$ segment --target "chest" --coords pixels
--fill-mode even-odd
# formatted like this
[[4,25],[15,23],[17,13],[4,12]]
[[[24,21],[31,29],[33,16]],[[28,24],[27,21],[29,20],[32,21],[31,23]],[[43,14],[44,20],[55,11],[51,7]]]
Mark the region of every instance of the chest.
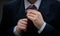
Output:
[[[52,22],[50,21],[54,20],[56,14],[55,11],[55,7],[50,3],[51,4],[45,3],[44,2],[42,3],[41,4],[38,10],[40,12],[41,12],[43,17],[46,22]],[[17,22],[19,19],[26,18],[25,10],[25,6],[26,5],[22,4],[18,7],[19,6],[15,6],[12,10],[11,8],[12,15],[11,13],[12,17],[13,22]]]

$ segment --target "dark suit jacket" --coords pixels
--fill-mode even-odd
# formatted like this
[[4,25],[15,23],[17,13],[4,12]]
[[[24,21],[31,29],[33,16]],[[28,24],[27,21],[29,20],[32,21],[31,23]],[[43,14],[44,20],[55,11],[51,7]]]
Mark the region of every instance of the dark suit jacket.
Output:
[[[56,35],[57,31],[56,33],[55,28],[58,32],[59,28],[60,30],[59,26],[60,28],[59,24],[60,22],[58,21],[60,21],[59,17],[60,19],[59,14],[60,16],[59,11],[60,7],[56,5],[59,5],[56,3],[59,3],[55,0],[42,0],[41,4],[38,11],[40,11],[42,14],[45,22],[47,23],[43,31],[39,34],[37,33],[38,29],[35,29],[37,28],[33,25],[27,25],[31,27],[29,28],[28,29],[26,32],[22,32],[22,36],[51,36]],[[9,3],[4,5],[3,10],[3,14],[2,21],[0,27],[1,32],[0,30],[1,34],[3,34],[7,36],[14,36],[13,32],[13,28],[16,26],[19,19],[27,17],[24,15],[26,15],[25,12],[24,4],[23,0],[16,0],[9,2]],[[28,24],[32,24],[34,23],[30,23]]]

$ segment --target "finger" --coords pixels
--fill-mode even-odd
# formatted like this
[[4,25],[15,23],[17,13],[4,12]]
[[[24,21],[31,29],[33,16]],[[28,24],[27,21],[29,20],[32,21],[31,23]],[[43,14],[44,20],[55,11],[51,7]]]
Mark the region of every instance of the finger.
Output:
[[23,24],[27,24],[27,22],[25,21],[20,21],[19,23]]
[[33,17],[31,16],[27,16],[28,19],[33,20]]
[[32,13],[36,15],[38,12],[37,10],[29,9],[28,8],[27,13]]
[[27,27],[18,26],[20,29],[25,30],[26,28]]
[[27,19],[20,19],[18,23],[28,24],[27,23]]
[[27,25],[23,24],[18,25],[22,27],[27,27]]
[[27,25],[23,24],[20,24],[16,25],[20,28],[23,27],[27,27]]
[[37,15],[35,14],[37,13],[30,12],[26,13],[29,14]]
[[23,21],[27,22],[27,19],[21,19],[21,21]]
[[27,14],[27,16],[35,17],[37,15],[31,14]]
[[25,19],[20,19],[19,22],[22,20],[27,21],[27,18],[23,18]]

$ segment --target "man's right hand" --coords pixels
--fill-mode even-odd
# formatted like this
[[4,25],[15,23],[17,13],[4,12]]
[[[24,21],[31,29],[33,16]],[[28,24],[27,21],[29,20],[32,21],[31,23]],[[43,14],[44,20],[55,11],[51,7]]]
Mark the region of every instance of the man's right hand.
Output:
[[17,32],[26,31],[27,25],[27,21],[29,21],[25,18],[26,19],[20,19],[17,24],[16,30]]

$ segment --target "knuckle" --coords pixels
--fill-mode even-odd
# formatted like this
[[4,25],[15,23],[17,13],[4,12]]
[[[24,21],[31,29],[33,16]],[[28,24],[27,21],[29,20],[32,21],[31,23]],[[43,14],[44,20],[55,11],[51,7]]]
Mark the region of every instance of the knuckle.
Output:
[[37,19],[35,18],[32,20],[35,21]]

